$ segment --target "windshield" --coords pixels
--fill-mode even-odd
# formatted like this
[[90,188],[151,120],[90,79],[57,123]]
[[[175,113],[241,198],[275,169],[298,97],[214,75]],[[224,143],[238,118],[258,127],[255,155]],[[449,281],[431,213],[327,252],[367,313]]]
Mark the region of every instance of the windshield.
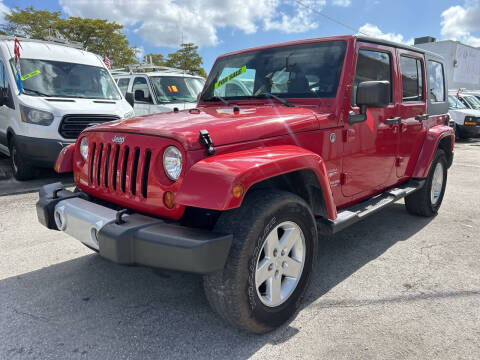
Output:
[[[22,85],[25,94],[35,96],[78,98],[109,99],[118,100],[121,98],[108,71],[101,67],[73,63],[33,59],[21,59],[20,62],[22,78]],[[11,65],[15,73],[15,67],[12,58]]]
[[448,97],[449,107],[451,109],[466,109],[467,107],[458,99],[454,96],[453,95],[449,95]]
[[480,101],[474,96],[464,96],[463,98],[471,107],[472,108],[478,110],[480,109]]
[[346,46],[345,41],[332,41],[280,47],[255,51],[223,57],[216,62],[207,81],[206,89],[202,97],[203,101],[215,100],[218,96],[227,99],[245,99],[259,97],[264,97],[269,93],[282,98],[306,98],[335,97],[343,64]]
[[198,94],[200,93],[204,86],[205,80],[200,78],[194,78],[174,76],[164,76],[160,77],[156,76],[157,77],[150,77],[152,83],[159,103],[188,102],[196,102]]

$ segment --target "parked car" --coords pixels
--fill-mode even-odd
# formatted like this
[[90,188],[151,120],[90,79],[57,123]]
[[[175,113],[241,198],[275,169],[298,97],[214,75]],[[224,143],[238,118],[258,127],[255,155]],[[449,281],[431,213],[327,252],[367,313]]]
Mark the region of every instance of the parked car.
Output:
[[19,180],[26,180],[32,178],[36,167],[53,167],[60,151],[66,146],[74,143],[80,133],[88,126],[133,116],[133,110],[121,94],[103,62],[97,55],[74,47],[70,44],[66,44],[28,39],[20,39],[21,51],[20,65],[23,91],[21,93],[16,81],[17,77],[16,67],[12,55],[14,51],[14,38],[0,35],[0,151],[10,157],[14,175]]
[[131,103],[137,116],[149,114],[173,111],[175,107],[180,110],[195,108],[198,95],[201,91],[205,83],[205,79],[199,76],[189,74],[181,70],[164,67],[152,67],[157,71],[145,72],[114,72],[114,78],[122,92],[123,96],[127,96],[128,92],[133,94]]
[[463,103],[456,95],[449,94],[448,98],[449,102],[449,112],[452,124],[451,126],[454,128],[455,134],[456,139],[464,139],[480,135],[480,110],[470,108],[465,105],[466,99]]
[[[448,105],[442,58],[432,53],[401,44],[359,36],[339,36],[271,45],[223,55],[215,62],[195,109],[135,118],[118,123],[87,128],[76,143],[66,148],[57,161],[57,169],[62,172],[74,172],[77,192],[66,191],[59,182],[42,187],[37,208],[38,220],[49,229],[60,229],[96,251],[104,258],[123,264],[137,264],[204,274],[204,288],[210,305],[229,323],[239,328],[258,333],[270,331],[287,321],[299,307],[312,275],[318,248],[319,234],[333,234],[403,198],[410,214],[433,217],[440,208],[446,187],[447,171],[453,160],[454,132],[448,125]],[[246,86],[227,87],[235,79]]]

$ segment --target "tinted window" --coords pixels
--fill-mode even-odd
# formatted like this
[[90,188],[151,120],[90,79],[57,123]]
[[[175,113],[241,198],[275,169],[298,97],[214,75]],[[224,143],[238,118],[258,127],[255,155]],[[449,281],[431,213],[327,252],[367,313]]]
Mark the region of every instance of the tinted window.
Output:
[[130,79],[128,78],[120,78],[122,79],[118,79],[117,84],[118,82],[118,86],[123,95],[125,96],[128,89],[128,87]]
[[422,62],[418,59],[402,56],[400,58],[400,68],[402,76],[402,96],[404,102],[413,101],[420,101],[424,100],[423,91],[423,73]]
[[222,57],[217,61],[211,71],[202,100],[215,100],[215,96],[240,99],[244,98],[262,98],[269,97],[264,93],[270,93],[285,98],[306,98],[335,97],[343,64],[346,46],[345,41],[332,41],[298,45],[286,46],[248,52]]
[[[361,49],[359,51],[352,94],[352,105],[356,105],[356,92],[359,83],[366,81],[389,81],[392,85],[391,68],[391,59],[389,54],[383,52]],[[392,86],[390,86],[390,102],[392,102]]]
[[153,102],[150,93],[146,78],[142,77],[136,77],[134,80],[132,88],[132,92],[134,93],[135,102],[147,103],[151,103]]
[[449,109],[466,109],[467,107],[456,97],[452,95],[449,95],[448,97]]
[[6,86],[6,79],[4,69],[3,62],[0,61],[0,87],[5,88]]
[[444,75],[443,66],[441,63],[434,61],[428,61],[428,67],[429,83],[428,96],[431,102],[441,102],[445,101],[445,94]]

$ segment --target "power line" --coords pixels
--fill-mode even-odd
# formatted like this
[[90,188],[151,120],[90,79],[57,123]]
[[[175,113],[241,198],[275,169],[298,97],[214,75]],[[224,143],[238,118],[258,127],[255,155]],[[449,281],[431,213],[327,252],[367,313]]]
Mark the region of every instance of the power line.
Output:
[[294,0],[296,3],[313,12],[337,24],[349,29],[350,30],[354,32],[359,33],[363,35],[368,36],[368,34],[362,32],[357,29],[356,29],[329,16],[305,4],[298,0]]

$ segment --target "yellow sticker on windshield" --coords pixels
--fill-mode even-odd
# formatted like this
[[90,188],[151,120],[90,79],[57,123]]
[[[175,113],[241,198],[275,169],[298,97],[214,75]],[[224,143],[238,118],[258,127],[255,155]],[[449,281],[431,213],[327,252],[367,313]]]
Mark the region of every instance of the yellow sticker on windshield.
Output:
[[216,89],[221,86],[222,86],[229,81],[245,72],[246,72],[246,65],[232,73],[215,83],[215,89]]
[[36,70],[28,74],[21,76],[21,80],[23,81],[28,79],[32,77],[41,73],[40,70]]

